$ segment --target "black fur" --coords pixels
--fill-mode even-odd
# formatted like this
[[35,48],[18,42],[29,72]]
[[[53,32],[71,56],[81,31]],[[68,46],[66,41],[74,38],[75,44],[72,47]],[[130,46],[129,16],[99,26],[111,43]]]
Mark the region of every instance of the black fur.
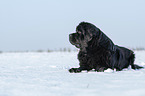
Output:
[[69,39],[70,43],[80,49],[78,56],[80,68],[73,68],[69,69],[69,72],[73,73],[71,72],[77,73],[83,71],[81,70],[85,70],[89,71],[93,69],[98,72],[105,72],[103,71],[109,68],[114,69],[120,71],[125,68],[128,68],[130,64],[133,70],[134,69],[139,69],[144,68],[134,64],[134,61],[135,57],[134,52],[126,48],[115,45],[114,44],[111,39],[110,39],[98,28],[92,24],[86,22],[82,22],[77,26],[76,31],[77,32],[69,35]]

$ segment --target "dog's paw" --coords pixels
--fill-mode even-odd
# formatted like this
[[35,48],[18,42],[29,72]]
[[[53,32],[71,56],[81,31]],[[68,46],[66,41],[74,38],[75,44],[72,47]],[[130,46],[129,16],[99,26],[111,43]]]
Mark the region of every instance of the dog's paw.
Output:
[[80,73],[82,71],[78,68],[72,68],[68,70],[70,71],[68,72],[73,73]]

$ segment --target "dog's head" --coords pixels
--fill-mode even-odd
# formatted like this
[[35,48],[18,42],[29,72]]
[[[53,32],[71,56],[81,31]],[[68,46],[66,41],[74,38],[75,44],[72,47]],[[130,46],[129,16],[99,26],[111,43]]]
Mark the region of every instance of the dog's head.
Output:
[[99,36],[100,32],[100,29],[95,26],[92,24],[86,22],[82,22],[77,26],[76,31],[76,32],[69,35],[69,40],[71,44],[77,46],[75,47],[82,49],[80,50],[85,50],[85,48],[89,46],[88,44],[95,36],[95,38]]
[[75,47],[80,48],[81,51],[86,52],[87,49],[91,50],[97,48],[98,46],[112,52],[115,51],[114,43],[113,43],[111,39],[110,39],[98,28],[94,25],[90,23],[85,22],[81,22],[77,27],[76,30],[76,32],[69,35],[69,40],[71,44],[77,46]]

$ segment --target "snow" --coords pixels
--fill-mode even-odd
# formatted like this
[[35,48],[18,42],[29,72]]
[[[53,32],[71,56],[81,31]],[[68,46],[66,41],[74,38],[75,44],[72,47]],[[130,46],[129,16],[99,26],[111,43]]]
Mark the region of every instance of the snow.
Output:
[[[145,96],[145,69],[139,70],[132,70],[131,68],[118,72],[109,69],[104,72],[90,72],[88,73],[84,71],[85,72],[77,73],[70,73],[69,74],[68,69],[74,67],[79,67],[77,57],[77,52],[54,52],[46,53],[48,52],[37,53],[33,52],[30,52],[26,53],[1,53],[0,56],[0,96],[89,96],[124,96]],[[145,67],[145,51],[135,51],[136,55],[136,59],[135,64],[137,64]]]

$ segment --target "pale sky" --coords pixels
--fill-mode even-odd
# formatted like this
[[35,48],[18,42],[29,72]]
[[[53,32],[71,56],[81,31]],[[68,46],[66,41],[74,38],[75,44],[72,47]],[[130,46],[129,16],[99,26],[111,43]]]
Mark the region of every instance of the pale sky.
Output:
[[38,50],[40,49],[45,50],[49,49],[70,48],[74,48],[74,46],[69,43],[68,39],[68,35],[73,32],[75,32],[75,28],[80,22],[84,21],[92,23],[102,30],[107,36],[111,38],[114,43],[126,47],[145,47],[145,4],[145,0],[1,0],[0,3],[0,51],[13,51],[34,50]]

